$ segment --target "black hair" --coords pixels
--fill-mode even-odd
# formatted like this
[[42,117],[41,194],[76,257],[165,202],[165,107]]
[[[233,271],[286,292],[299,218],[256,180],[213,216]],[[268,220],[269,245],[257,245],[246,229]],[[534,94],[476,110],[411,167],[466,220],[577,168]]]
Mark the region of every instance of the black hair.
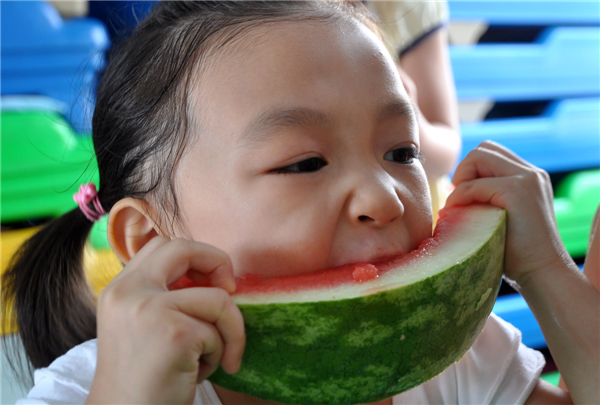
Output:
[[[115,46],[108,56],[108,65],[98,84],[96,105],[92,122],[93,139],[100,177],[98,196],[106,212],[119,200],[128,197],[154,200],[173,226],[178,213],[174,179],[175,169],[188,141],[188,93],[197,65],[212,52],[219,52],[229,41],[252,27],[280,21],[344,21],[348,16],[364,20],[364,10],[357,14],[346,2],[318,1],[165,1],[157,3],[128,39]],[[2,281],[3,305],[13,311],[28,360],[34,368],[44,367],[73,347],[96,336],[95,302],[85,279],[82,260],[84,248],[92,224],[78,208],[50,222],[22,246],[14,257]]]

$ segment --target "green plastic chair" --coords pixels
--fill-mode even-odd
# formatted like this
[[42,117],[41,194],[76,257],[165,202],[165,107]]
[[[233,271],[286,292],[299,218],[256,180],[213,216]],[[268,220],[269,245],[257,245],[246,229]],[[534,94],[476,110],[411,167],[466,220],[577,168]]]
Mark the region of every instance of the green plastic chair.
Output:
[[600,169],[593,169],[570,174],[558,186],[555,193],[554,206],[558,229],[563,242],[570,255],[575,258],[584,257],[587,251],[589,237],[594,216],[597,209],[600,204]]
[[2,223],[57,217],[77,206],[72,197],[81,184],[92,181],[97,184],[99,178],[90,135],[83,137],[76,136],[71,126],[59,115],[53,112],[45,111],[8,112],[4,110],[1,114],[1,200],[2,204],[1,219]]

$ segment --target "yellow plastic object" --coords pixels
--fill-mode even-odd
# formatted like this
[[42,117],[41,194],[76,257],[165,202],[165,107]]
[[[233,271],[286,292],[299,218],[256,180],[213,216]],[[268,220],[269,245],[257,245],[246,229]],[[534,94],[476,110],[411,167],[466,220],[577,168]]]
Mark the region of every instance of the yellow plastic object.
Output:
[[84,254],[84,265],[86,277],[88,281],[90,289],[96,298],[102,290],[122,269],[123,265],[119,259],[112,250],[108,249],[96,250],[88,242]]
[[[0,258],[0,277],[3,276],[11,258],[24,241],[33,235],[39,228],[29,228],[20,230],[2,232],[0,235],[0,249],[1,253]],[[0,334],[3,336],[7,334],[11,334],[17,332],[16,328],[12,324],[12,310],[8,310],[12,308],[12,300],[6,300],[3,293],[2,302],[2,319],[0,323]]]
[[[103,288],[119,273],[123,266],[117,256],[109,249],[96,250],[88,243],[86,246],[84,254],[84,266],[90,289],[96,297]],[[0,236],[1,242],[1,266],[0,275],[3,275],[8,265],[11,258],[25,240],[32,236],[40,228],[29,228],[25,229],[1,232]],[[0,323],[0,333],[2,336],[17,332],[12,322],[12,302],[3,300],[2,305],[2,319]]]

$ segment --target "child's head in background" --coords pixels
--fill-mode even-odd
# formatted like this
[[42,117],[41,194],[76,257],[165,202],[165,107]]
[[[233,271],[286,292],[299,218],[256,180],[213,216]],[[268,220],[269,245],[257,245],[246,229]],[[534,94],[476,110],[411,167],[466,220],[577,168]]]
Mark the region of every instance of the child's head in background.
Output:
[[354,262],[376,262],[415,248],[421,240],[431,235],[431,212],[426,178],[419,158],[419,143],[416,119],[393,62],[380,39],[367,26],[359,13],[337,3],[313,2],[242,2],[219,7],[210,3],[182,4],[165,2],[158,5],[110,65],[100,85],[94,123],[94,140],[100,168],[100,197],[108,210],[112,207],[110,239],[114,249],[126,262],[157,232],[169,237],[185,237],[215,246],[230,255],[236,276],[254,272],[269,276],[303,272]]

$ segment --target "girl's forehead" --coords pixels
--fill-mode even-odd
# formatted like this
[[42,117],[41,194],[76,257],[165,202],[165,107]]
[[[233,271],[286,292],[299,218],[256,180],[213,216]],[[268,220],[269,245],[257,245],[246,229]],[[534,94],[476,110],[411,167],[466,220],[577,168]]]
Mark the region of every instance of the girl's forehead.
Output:
[[[383,43],[369,28],[355,20],[349,18],[344,20],[328,21],[288,21],[272,22],[245,29],[231,39],[225,34],[226,44],[219,46],[204,59],[200,71],[201,76],[206,76],[202,88],[211,83],[227,84],[227,80],[242,75],[245,80],[265,79],[270,82],[292,80],[303,73],[324,74],[336,69],[349,67],[356,75],[355,79],[359,79],[359,73],[386,73],[397,78],[397,74],[394,64]],[[216,81],[217,77],[225,80]],[[347,73],[340,70],[340,74]]]
[[201,123],[217,118],[221,125],[226,117],[217,117],[226,110],[236,115],[227,119],[234,121],[250,120],[263,110],[281,106],[306,107],[317,104],[325,108],[338,106],[340,101],[351,99],[368,107],[369,102],[386,98],[403,98],[405,94],[393,62],[381,40],[369,29],[359,22],[350,20],[337,22],[303,21],[270,23],[251,28],[222,47],[201,70],[199,77],[191,93],[194,114],[199,114]]

